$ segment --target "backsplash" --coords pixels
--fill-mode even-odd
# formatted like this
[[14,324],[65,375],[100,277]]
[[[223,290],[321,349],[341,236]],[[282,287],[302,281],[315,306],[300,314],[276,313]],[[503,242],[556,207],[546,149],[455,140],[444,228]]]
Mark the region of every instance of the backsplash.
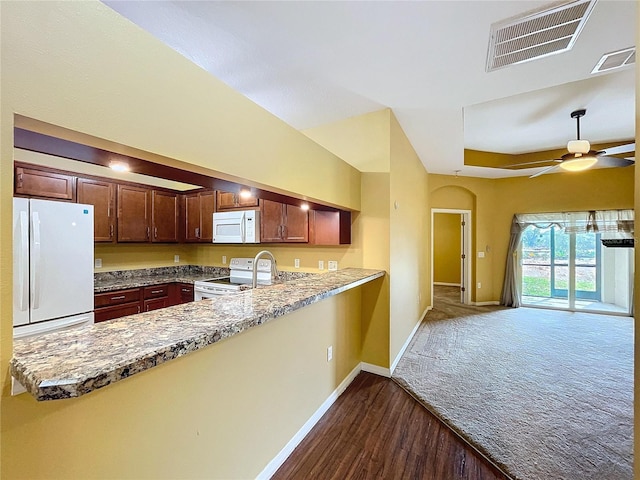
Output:
[[[227,276],[230,274],[228,267],[186,265],[173,266],[127,270],[122,270],[106,272],[98,272],[94,273],[94,281],[97,283],[104,283],[127,279],[133,279],[138,277],[161,276],[173,276],[177,277],[186,276],[194,276],[199,275],[213,277],[211,278]],[[303,278],[315,274],[302,272],[279,271],[280,280],[287,281]]]

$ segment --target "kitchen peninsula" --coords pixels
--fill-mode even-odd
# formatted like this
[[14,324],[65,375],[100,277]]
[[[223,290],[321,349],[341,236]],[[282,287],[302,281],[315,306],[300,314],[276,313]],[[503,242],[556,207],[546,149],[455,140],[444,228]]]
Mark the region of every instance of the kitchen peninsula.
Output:
[[231,295],[184,304],[66,331],[61,331],[40,337],[14,341],[14,355],[11,361],[11,373],[38,400],[50,400],[77,397],[233,336],[274,319],[384,276],[385,271],[355,268],[349,268],[330,273],[312,275]]

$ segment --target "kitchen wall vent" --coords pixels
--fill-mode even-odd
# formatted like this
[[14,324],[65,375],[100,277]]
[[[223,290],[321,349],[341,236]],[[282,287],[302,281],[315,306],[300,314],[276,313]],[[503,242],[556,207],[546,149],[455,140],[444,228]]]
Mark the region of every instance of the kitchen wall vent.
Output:
[[634,64],[636,56],[636,47],[631,47],[623,50],[608,53],[603,55],[591,72],[592,74],[604,72]]
[[521,15],[500,21],[491,25],[486,71],[490,72],[511,65],[522,63],[554,54],[565,52],[571,49],[588,18],[597,0],[565,0],[547,5],[539,9],[527,12]]

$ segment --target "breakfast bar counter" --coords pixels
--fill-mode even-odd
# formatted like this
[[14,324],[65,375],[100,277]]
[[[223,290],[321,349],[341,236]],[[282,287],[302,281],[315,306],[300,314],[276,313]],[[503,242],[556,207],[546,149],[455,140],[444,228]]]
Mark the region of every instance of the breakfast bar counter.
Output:
[[329,297],[372,281],[385,275],[383,270],[348,268],[342,270],[321,274],[314,274],[282,283],[251,289],[234,294],[188,303],[69,330],[55,332],[38,337],[15,340],[10,373],[39,401],[77,397],[207,346]]

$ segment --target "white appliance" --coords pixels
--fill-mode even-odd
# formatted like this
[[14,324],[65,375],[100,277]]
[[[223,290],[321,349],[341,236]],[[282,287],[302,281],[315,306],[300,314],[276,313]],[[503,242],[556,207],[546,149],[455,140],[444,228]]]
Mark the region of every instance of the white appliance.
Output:
[[[230,275],[194,282],[194,300],[196,301],[221,295],[228,295],[240,291],[244,285],[251,285],[252,281],[253,262],[254,258],[232,258],[230,262]],[[272,282],[272,269],[271,260],[265,259],[259,259],[257,266],[257,282],[261,285],[270,285]]]
[[93,206],[89,205],[34,199],[14,198],[13,207],[13,324],[14,338],[21,338],[94,322],[94,277]]
[[260,235],[259,211],[253,210],[245,210],[241,211],[221,212],[213,212],[213,243],[260,243]]

